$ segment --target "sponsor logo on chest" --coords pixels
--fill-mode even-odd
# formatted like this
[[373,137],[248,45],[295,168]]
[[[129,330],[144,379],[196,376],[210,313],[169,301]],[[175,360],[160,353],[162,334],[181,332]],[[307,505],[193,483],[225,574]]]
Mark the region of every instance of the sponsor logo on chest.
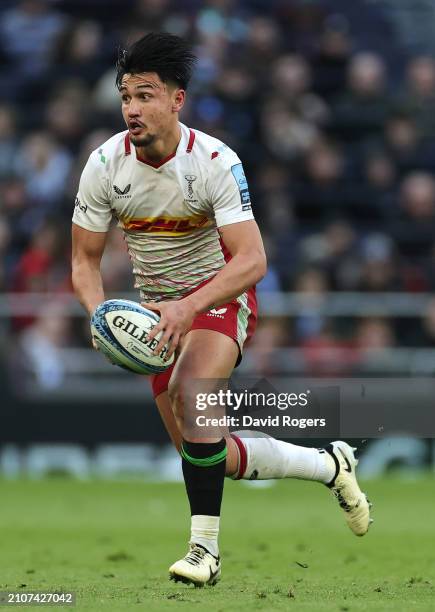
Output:
[[116,185],[113,186],[113,189],[116,195],[115,194],[115,199],[130,198],[133,196],[130,192],[131,188],[131,184],[127,184],[123,189],[121,188]]
[[208,223],[208,218],[204,215],[195,215],[190,217],[169,217],[165,216],[159,217],[155,217],[135,218],[121,221],[125,230],[135,231],[139,231],[147,233],[159,233],[165,235],[177,235],[186,234],[199,229]]

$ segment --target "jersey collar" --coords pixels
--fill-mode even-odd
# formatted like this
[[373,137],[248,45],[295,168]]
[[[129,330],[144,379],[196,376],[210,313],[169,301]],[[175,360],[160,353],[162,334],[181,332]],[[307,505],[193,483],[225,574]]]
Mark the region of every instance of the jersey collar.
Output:
[[137,161],[138,161],[155,169],[158,169],[175,157],[176,155],[185,154],[190,154],[193,148],[196,136],[194,131],[180,123],[181,131],[181,138],[176,151],[158,162],[153,162],[145,159],[139,156],[136,149],[132,144],[130,140],[128,130],[126,133],[124,141],[125,151],[126,156],[130,155],[133,148]]

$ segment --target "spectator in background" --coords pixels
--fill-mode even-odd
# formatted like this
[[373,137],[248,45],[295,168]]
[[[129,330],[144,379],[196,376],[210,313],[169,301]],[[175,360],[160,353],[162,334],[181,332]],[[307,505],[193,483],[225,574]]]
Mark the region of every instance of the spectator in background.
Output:
[[63,255],[65,229],[59,223],[47,222],[34,233],[30,245],[19,260],[14,273],[13,290],[20,292],[54,292],[67,289],[69,278],[69,267],[66,259]]
[[0,216],[0,291],[5,291],[7,283],[7,253],[8,249],[11,239],[11,233],[10,228],[7,222],[4,217]]
[[373,317],[367,317],[360,321],[357,327],[355,337],[356,345],[362,352],[367,351],[381,351],[395,345],[395,336],[394,331],[391,326],[390,322],[384,319]]
[[396,207],[396,187],[398,175],[396,167],[390,155],[384,149],[376,149],[373,151],[369,151],[362,162],[362,176],[359,183],[355,187],[352,197],[353,202],[352,213],[353,218],[358,221],[358,227],[370,231],[384,227],[393,214]]
[[[226,66],[220,73],[216,85],[216,92],[219,98],[214,100],[216,104],[222,103],[222,122],[225,132],[232,141],[236,140],[240,156],[244,159],[248,156],[247,163],[254,157],[252,152],[256,142],[255,125],[249,109],[255,104],[256,92],[256,80],[252,74],[241,66]],[[206,119],[204,116],[202,124],[207,125]]]
[[272,64],[271,84],[281,98],[292,108],[307,119],[315,123],[322,123],[327,119],[328,111],[326,104],[323,100],[311,92],[312,79],[311,68],[307,60],[302,56],[295,54],[281,56]]
[[61,387],[65,376],[65,366],[62,348],[67,345],[70,339],[70,320],[66,317],[61,303],[54,303],[44,309],[34,322],[21,333],[19,340],[17,357],[23,368],[32,374],[37,385],[43,390],[52,391]]
[[301,343],[301,349],[305,362],[305,370],[308,376],[326,377],[335,377],[348,375],[355,361],[356,357],[354,352],[351,348],[349,342],[339,339],[334,331],[331,321],[325,320],[317,335],[308,338]]
[[270,292],[280,292],[283,288],[283,281],[281,269],[281,265],[283,264],[282,259],[279,255],[276,241],[264,231],[263,236],[263,241],[268,262],[268,268],[266,274],[263,278],[257,285],[257,293]]
[[18,150],[15,114],[11,106],[4,104],[0,106],[0,180],[9,176],[14,172],[16,155]]
[[397,175],[396,170],[391,158],[383,151],[380,150],[367,156],[364,167],[364,178],[373,189],[381,194],[383,194],[392,190],[396,182]]
[[316,337],[321,334],[325,327],[325,317],[320,313],[320,308],[325,299],[329,286],[327,277],[325,273],[319,269],[312,267],[301,272],[294,286],[294,290],[301,293],[304,306],[304,314],[296,317],[294,324],[294,329],[297,341],[302,343],[311,338]]
[[5,73],[0,81],[0,93],[10,98],[18,95],[24,87],[29,87],[29,81],[35,83],[48,69],[50,65],[50,57],[55,44],[65,25],[65,18],[50,7],[48,0],[19,0],[16,6],[0,15],[0,40],[9,63],[15,68],[7,71],[7,83],[5,83]]
[[265,140],[270,150],[281,159],[293,159],[306,152],[320,132],[320,128],[327,123],[329,116],[329,109],[326,103],[310,90],[311,82],[311,70],[307,61],[302,57],[295,54],[280,57],[272,67],[271,80],[271,91],[267,90],[267,95],[262,120]]
[[137,22],[146,24],[148,31],[154,31],[165,30],[165,23],[167,19],[170,6],[170,0],[136,0],[136,7],[132,14],[132,23],[137,23]]
[[421,133],[426,138],[432,138],[435,134],[435,120],[433,110],[435,102],[435,61],[432,57],[426,56],[420,56],[411,60],[407,65],[405,90],[399,102],[399,109],[414,117]]
[[277,18],[286,31],[287,37],[286,41],[287,47],[310,58],[317,48],[320,35],[325,17],[328,11],[324,2],[310,1],[309,2],[296,0],[292,2],[279,2],[275,3]]
[[236,6],[232,14],[231,8],[232,0],[225,2],[217,2],[206,5],[201,5],[195,18],[195,28],[200,50],[199,56],[200,60],[198,65],[199,69],[199,73],[196,78],[205,83],[215,80],[220,65],[230,56],[229,52],[230,40],[236,33],[235,26],[237,27],[238,21],[236,13]]
[[334,97],[345,89],[346,81],[346,74],[347,66],[352,48],[352,41],[349,30],[349,25],[346,19],[343,15],[335,14],[325,19],[324,27],[319,40],[319,46],[314,55],[311,62],[313,69],[313,87],[316,92],[325,97]]
[[85,82],[88,87],[92,86],[100,77],[102,73],[112,62],[113,51],[107,53],[101,25],[95,21],[84,20],[71,23],[65,31],[54,54],[55,62],[51,76],[52,81],[62,81],[72,79],[78,79]]
[[263,317],[259,322],[259,324],[250,346],[253,350],[254,367],[256,374],[264,376],[275,374],[280,371],[279,361],[276,357],[276,349],[291,345],[291,334],[288,319],[279,317],[267,318]]
[[388,83],[386,66],[381,56],[372,52],[359,52],[352,57],[349,64],[347,76],[347,91],[338,98],[334,111],[334,130],[343,140],[354,142],[374,136],[381,131],[390,111],[390,101],[387,87]]
[[[9,290],[13,292],[24,293],[60,293],[71,290],[69,265],[64,253],[65,246],[64,239],[66,228],[60,224],[52,223],[45,223],[33,236],[30,244],[16,264],[11,275]],[[12,321],[13,328],[20,331],[32,324],[35,320],[35,316],[15,316]]]
[[311,235],[303,239],[300,244],[299,260],[321,269],[326,273],[333,290],[355,290],[360,277],[360,259],[357,247],[356,235],[350,224],[342,220],[338,220],[326,226],[325,230]]
[[31,133],[23,142],[17,158],[17,172],[24,180],[28,197],[34,204],[28,214],[27,222],[37,229],[41,223],[60,201],[71,169],[72,159],[69,153],[63,148],[57,144],[51,134],[45,131]]
[[262,107],[260,117],[262,137],[269,154],[281,161],[292,161],[296,160],[305,153],[320,135],[318,128],[301,116],[290,110],[284,101],[277,97],[269,99]]
[[346,214],[349,202],[349,194],[345,184],[345,171],[344,158],[339,148],[330,142],[318,140],[310,148],[304,160],[304,171],[303,180],[294,186],[293,190],[295,201],[295,213],[298,219],[315,227]]
[[[293,204],[289,187],[289,178],[287,166],[276,163],[267,163],[260,168],[256,177],[256,187],[252,194],[256,209],[256,217],[262,228],[263,239],[268,260],[268,270],[265,278],[257,286],[259,291],[269,291],[287,288],[289,282],[294,273],[294,268],[297,264],[294,250],[296,241],[293,232],[294,227]],[[281,253],[287,254],[284,258]]]
[[424,264],[425,276],[428,279],[430,291],[435,291],[435,241],[431,247],[427,260]]
[[394,247],[392,239],[388,236],[381,233],[373,233],[364,238],[361,246],[362,262],[359,285],[357,290],[371,292],[385,292],[398,290],[400,286],[396,271],[396,260],[394,254]]
[[359,322],[355,334],[355,347],[357,351],[357,373],[364,373],[365,375],[381,371],[388,372],[391,365],[391,355],[389,351],[396,343],[395,333],[390,321],[384,319],[373,317],[367,317]]
[[435,298],[428,305],[424,314],[422,318],[422,336],[420,339],[420,344],[424,346],[431,347],[435,347]]
[[4,220],[8,225],[10,236],[8,251],[3,253],[7,285],[17,260],[21,255],[29,240],[34,230],[33,226],[28,224],[28,215],[30,206],[28,197],[25,186],[24,181],[18,177],[12,175],[0,183],[0,209]]
[[269,78],[271,64],[275,61],[282,44],[282,34],[278,22],[270,17],[263,15],[252,17],[248,22],[248,31],[246,37],[246,43],[240,50],[240,62],[243,67],[253,73],[253,67],[255,70],[255,75],[258,81],[267,81]]
[[[424,172],[415,172],[407,176],[402,182],[400,188],[400,208],[395,221],[391,224],[392,236],[397,243],[400,254],[409,261],[409,269],[415,267],[415,272],[419,274],[417,269],[424,258],[428,256],[432,245],[435,241],[435,181],[432,175]],[[407,281],[407,290],[425,290],[417,278]]]
[[254,193],[253,191],[256,204],[256,216],[259,215],[263,223],[264,229],[275,234],[283,232],[290,232],[293,222],[291,195],[289,189],[289,181],[288,170],[285,165],[271,162],[266,164],[260,168],[256,180],[256,189]]
[[400,115],[395,114],[390,116],[385,126],[384,135],[384,141],[388,151],[402,175],[419,169],[424,170],[431,171],[435,164],[435,143],[423,137],[424,135],[420,130],[414,117],[402,114]]
[[45,110],[45,117],[46,129],[50,131],[51,135],[57,142],[71,153],[76,155],[81,140],[85,135],[88,124],[88,120],[91,109],[88,103],[90,97],[90,93],[87,88],[85,82],[80,80],[72,80],[57,83],[54,90],[55,94],[48,103]]

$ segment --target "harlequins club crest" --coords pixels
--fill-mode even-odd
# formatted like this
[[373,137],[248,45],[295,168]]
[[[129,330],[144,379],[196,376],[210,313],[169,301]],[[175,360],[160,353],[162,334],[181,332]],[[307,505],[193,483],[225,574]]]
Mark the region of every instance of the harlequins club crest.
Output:
[[192,199],[194,194],[192,185],[195,180],[197,179],[196,175],[185,175],[185,178],[188,184],[188,186],[187,195],[188,199]]

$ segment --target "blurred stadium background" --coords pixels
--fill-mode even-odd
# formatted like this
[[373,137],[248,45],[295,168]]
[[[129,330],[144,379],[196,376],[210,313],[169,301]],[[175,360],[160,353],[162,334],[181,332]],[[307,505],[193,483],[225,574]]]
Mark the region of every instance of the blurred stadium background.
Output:
[[[114,80],[117,48],[151,30],[167,30],[191,39],[200,59],[181,121],[222,139],[238,152],[245,166],[255,210],[267,247],[270,271],[259,287],[261,314],[259,329],[243,361],[243,372],[260,376],[433,376],[435,368],[435,59],[435,4],[430,0],[211,0],[2,0],[0,13],[0,361],[1,424],[0,470],[5,476],[42,475],[55,468],[83,477],[93,474],[112,478],[126,471],[161,479],[177,477],[177,458],[169,446],[145,380],[109,366],[89,345],[88,321],[70,291],[70,223],[79,177],[90,151],[123,127]],[[430,441],[413,439],[402,434],[401,440],[367,442],[365,475],[378,473],[399,460],[414,468],[432,463],[434,454]],[[137,299],[124,243],[120,231],[111,233],[102,266],[108,295]]]

